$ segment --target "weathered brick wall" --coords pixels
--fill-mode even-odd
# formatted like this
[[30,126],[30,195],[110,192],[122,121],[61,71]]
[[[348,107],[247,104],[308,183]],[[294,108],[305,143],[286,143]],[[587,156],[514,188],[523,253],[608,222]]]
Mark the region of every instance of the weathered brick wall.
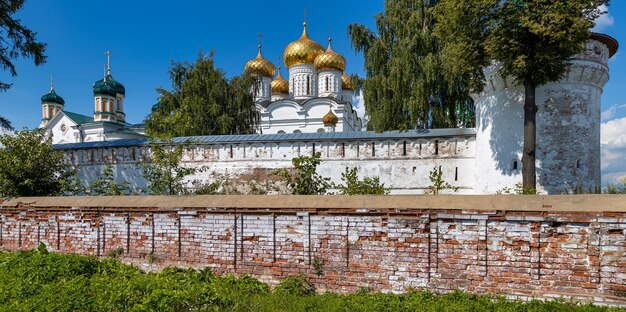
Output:
[[5,250],[34,249],[41,241],[54,251],[105,256],[116,250],[123,250],[122,259],[150,268],[174,265],[211,268],[219,273],[249,274],[273,285],[286,276],[303,274],[320,289],[347,292],[369,287],[382,291],[400,292],[412,288],[425,288],[445,292],[457,289],[478,293],[504,294],[511,298],[563,298],[626,306],[626,196],[415,196],[360,197],[336,196],[197,196],[199,197],[22,198],[0,203],[0,247]]

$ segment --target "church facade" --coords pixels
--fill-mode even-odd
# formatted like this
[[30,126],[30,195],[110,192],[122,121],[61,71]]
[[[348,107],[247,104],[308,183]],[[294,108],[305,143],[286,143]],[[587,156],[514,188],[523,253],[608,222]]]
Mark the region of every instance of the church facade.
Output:
[[260,44],[257,57],[246,63],[245,72],[257,78],[257,85],[254,91],[256,106],[261,118],[257,133],[263,134],[327,132],[348,132],[361,131],[363,124],[353,108],[352,101],[353,88],[350,77],[345,73],[346,61],[344,57],[332,49],[331,39],[328,40],[328,48],[324,49],[320,44],[310,39],[305,22],[303,32],[299,39],[286,45],[283,55],[283,60],[288,70],[288,79],[283,79],[280,65],[277,72],[275,65],[263,57]]

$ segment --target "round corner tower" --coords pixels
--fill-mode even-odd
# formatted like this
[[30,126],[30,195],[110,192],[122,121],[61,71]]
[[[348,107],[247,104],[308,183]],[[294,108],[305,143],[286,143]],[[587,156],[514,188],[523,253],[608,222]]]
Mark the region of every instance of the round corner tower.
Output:
[[[594,33],[586,43],[583,52],[574,56],[567,72],[560,81],[549,83],[536,89],[536,102],[538,107],[536,128],[537,134],[536,156],[538,191],[544,194],[572,193],[577,191],[592,192],[601,186],[600,146],[601,98],[604,86],[609,80],[608,59],[617,52],[618,42],[610,36]],[[521,169],[521,161],[523,141],[523,113],[524,91],[523,86],[517,85],[510,79],[504,79],[498,75],[498,66],[493,66],[485,69],[486,85],[484,90],[481,94],[474,96],[476,107],[476,178],[475,193],[480,194],[494,193],[506,187],[511,188],[522,182]]]

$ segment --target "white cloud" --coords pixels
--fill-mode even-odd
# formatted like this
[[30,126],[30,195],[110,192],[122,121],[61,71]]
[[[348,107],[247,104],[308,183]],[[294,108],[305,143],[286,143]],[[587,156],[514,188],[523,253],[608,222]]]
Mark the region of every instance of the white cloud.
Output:
[[626,104],[617,104],[610,107],[606,110],[601,113],[602,122],[603,121],[605,121],[613,119],[615,117],[617,110],[622,109],[626,109]]
[[595,25],[592,29],[592,31],[597,32],[601,32],[605,30],[607,28],[613,25],[615,21],[613,17],[614,16],[611,16],[607,6],[605,5],[601,5],[600,8],[601,10],[606,12],[606,13],[602,15],[595,20]]
[[619,178],[626,176],[626,117],[623,118],[611,120],[601,124],[601,156],[602,162],[601,166],[602,170],[602,179],[603,183],[613,183]]
[[356,112],[359,117],[363,122],[363,129],[366,129],[367,124],[369,120],[369,116],[366,111],[365,106],[363,91],[361,90],[358,95],[353,97],[353,105]]

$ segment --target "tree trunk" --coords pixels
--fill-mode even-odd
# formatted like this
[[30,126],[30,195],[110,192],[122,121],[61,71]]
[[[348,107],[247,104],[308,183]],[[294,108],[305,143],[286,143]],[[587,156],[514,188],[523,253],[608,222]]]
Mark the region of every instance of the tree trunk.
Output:
[[524,85],[525,90],[524,109],[524,140],[522,162],[522,168],[523,186],[524,192],[536,190],[536,120],[537,109],[535,96],[536,90],[536,86],[529,82],[525,82]]

